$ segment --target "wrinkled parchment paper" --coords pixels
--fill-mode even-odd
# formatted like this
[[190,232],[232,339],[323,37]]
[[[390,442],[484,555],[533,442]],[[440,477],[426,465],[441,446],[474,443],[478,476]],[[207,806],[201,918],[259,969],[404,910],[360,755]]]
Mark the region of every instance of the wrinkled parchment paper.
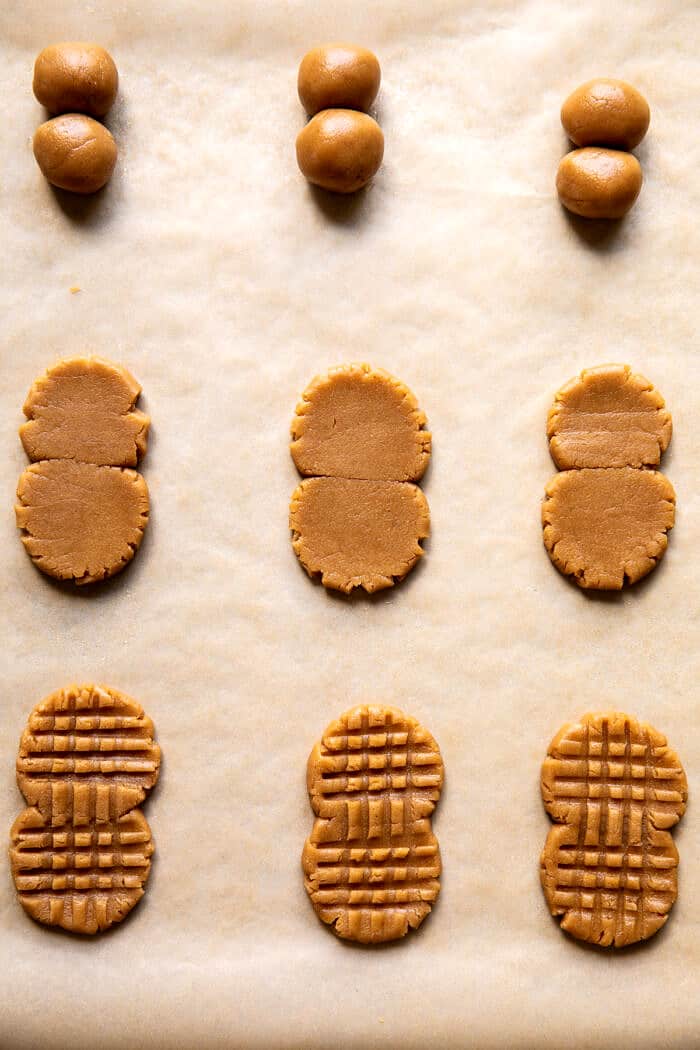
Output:
[[[144,808],[158,851],[146,897],[121,929],[87,941],[41,929],[17,906],[6,858],[0,874],[0,1045],[4,1048],[178,1048],[689,1047],[700,1043],[700,721],[697,692],[700,669],[700,371],[697,336],[700,160],[697,115],[699,8],[692,2],[572,3],[388,0],[381,4],[240,1],[234,4],[146,0],[85,4],[4,0],[0,9],[1,211],[0,523],[3,687],[0,708],[0,829],[8,829],[23,804],[13,778],[18,739],[32,704],[73,680],[105,682],[138,697],[154,720],[165,760],[160,784]],[[563,722],[611,705],[647,719],[667,734],[687,768],[692,801],[674,836],[680,851],[680,897],[665,930],[645,947],[617,954],[585,949],[565,937],[546,911],[538,880],[538,856],[550,825],[539,798],[538,771],[549,740]],[[303,889],[298,857],[313,820],[304,782],[307,753],[327,722],[355,702],[394,702],[422,720],[441,744],[448,779],[434,822],[445,864],[441,898],[420,933],[375,952],[342,944],[317,922]],[[389,369],[414,390],[434,432],[434,457],[424,483],[434,522],[426,557],[404,584],[371,600],[330,597],[301,571],[289,542],[286,508],[298,479],[286,447],[297,396],[315,373],[344,360],[366,360]],[[57,587],[32,567],[13,524],[14,489],[25,460],[17,435],[23,400],[34,377],[60,356],[93,351],[128,365],[142,384],[154,434],[143,469],[152,494],[153,517],[138,558],[114,583],[83,594]],[[674,416],[675,437],[662,466],[678,492],[678,514],[667,557],[649,580],[617,597],[586,596],[555,572],[542,546],[538,507],[552,467],[544,437],[546,413],[556,388],[583,367],[611,360],[630,362],[657,384]],[[297,173],[293,141],[304,120],[295,92],[296,64],[309,46],[332,39],[351,39],[377,50],[385,74],[377,112],[386,137],[386,163],[371,190],[349,201],[316,196]],[[119,103],[108,120],[121,150],[116,174],[106,193],[85,202],[52,192],[36,169],[29,141],[43,114],[30,92],[33,57],[49,41],[95,38],[112,50],[122,76]],[[650,99],[653,125],[639,152],[646,179],[629,220],[614,228],[571,221],[554,198],[555,167],[566,147],[557,112],[568,91],[597,73],[628,78]]]

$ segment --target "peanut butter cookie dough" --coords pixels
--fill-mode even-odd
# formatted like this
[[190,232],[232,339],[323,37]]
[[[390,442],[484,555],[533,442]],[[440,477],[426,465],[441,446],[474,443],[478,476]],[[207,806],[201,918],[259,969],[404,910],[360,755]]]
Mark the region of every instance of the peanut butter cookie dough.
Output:
[[562,471],[548,482],[542,513],[545,546],[554,564],[563,574],[571,576],[583,589],[619,589],[626,583],[634,583],[652,570],[663,556],[675,518],[675,493],[668,479],[655,469],[671,439],[671,418],[658,391],[645,379],[624,365],[607,365],[584,371],[560,391],[549,414],[547,432],[553,460]]
[[16,820],[11,831],[10,865],[21,905],[34,920],[78,933],[93,934],[121,921],[142,897],[154,850],[150,829],[138,806],[158,780],[161,748],[153,741],[154,725],[135,701],[113,689],[85,684],[54,692],[34,708],[21,739],[17,763],[17,783],[28,807]]
[[366,49],[352,45],[331,45],[314,48],[303,57],[298,74],[298,91],[300,100],[311,119],[298,135],[296,143],[297,162],[301,171],[310,183],[332,192],[350,194],[364,187],[373,177],[381,166],[384,150],[384,136],[377,122],[367,114],[379,90],[381,71],[377,57]]
[[97,118],[105,116],[114,103],[118,88],[118,71],[110,54],[98,44],[86,42],[62,42],[44,48],[35,59],[33,89],[36,99],[53,114],[74,113],[85,113]]
[[141,475],[131,468],[146,451],[149,417],[134,407],[141,387],[125,368],[96,358],[78,358],[60,362],[34,383],[23,408],[28,421],[19,429],[22,443],[33,464],[22,474],[18,486],[17,525],[22,530],[25,547],[39,569],[60,580],[72,579],[78,584],[92,583],[116,574],[132,559],[141,542],[148,519],[149,501],[147,486]]
[[439,799],[443,782],[443,764],[436,741],[417,721],[391,706],[365,705],[355,707],[330,724],[308,758],[307,785],[316,820],[303,849],[302,862],[306,890],[321,921],[330,924],[339,937],[368,944],[398,939],[419,926],[429,913],[439,893],[441,865],[438,843],[431,829],[430,818]]
[[431,435],[426,429],[426,420],[411,392],[396,378],[367,364],[340,366],[313,380],[298,404],[292,426],[291,454],[300,473],[306,477],[292,495],[290,521],[294,549],[310,577],[319,576],[324,586],[348,593],[359,586],[370,592],[389,587],[406,575],[423,553],[421,542],[429,533],[429,509],[422,491],[416,484],[427,469],[431,448]]
[[562,158],[557,172],[556,187],[562,205],[571,212],[586,218],[603,219],[620,219],[632,208],[642,187],[643,175],[639,162],[629,151],[641,142],[649,126],[650,114],[648,103],[635,88],[623,81],[599,77],[580,86],[564,102],[561,111],[562,124],[570,139],[579,147]]
[[97,121],[85,115],[72,113],[55,117],[39,126],[34,136],[33,147],[35,158],[44,177],[57,188],[80,194],[92,194],[104,187],[111,177],[116,163],[117,155],[116,143],[108,130]]
[[561,927],[575,937],[598,945],[621,947],[649,938],[664,925],[677,895],[678,853],[669,831],[684,814],[687,796],[687,780],[679,760],[660,732],[620,712],[584,715],[580,722],[564,726],[552,741],[542,769],[541,790],[546,810],[556,824],[549,832],[541,858],[541,881],[551,915],[562,916]]

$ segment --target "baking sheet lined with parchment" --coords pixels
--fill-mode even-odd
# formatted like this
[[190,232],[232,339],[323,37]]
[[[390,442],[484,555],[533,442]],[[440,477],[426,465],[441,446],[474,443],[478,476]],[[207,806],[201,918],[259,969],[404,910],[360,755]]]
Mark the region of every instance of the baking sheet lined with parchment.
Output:
[[[6,859],[0,880],[0,1045],[14,1050],[59,1048],[388,1047],[686,1047],[700,1045],[700,852],[695,794],[699,789],[700,446],[697,338],[700,160],[697,130],[700,11],[695,3],[394,2],[371,4],[133,2],[82,4],[5,1],[0,12],[3,277],[0,287],[0,531],[3,658],[0,712],[0,828],[8,829],[23,804],[13,778],[17,743],[32,705],[71,680],[105,682],[136,697],[155,721],[164,771],[147,809],[157,853],[146,896],[123,926],[95,940],[81,940],[35,926],[17,905]],[[691,802],[677,832],[680,896],[665,930],[643,947],[615,954],[582,947],[564,936],[547,913],[538,880],[538,856],[550,825],[539,798],[539,768],[549,740],[562,723],[590,709],[625,709],[665,731],[687,770]],[[352,704],[374,699],[395,704],[420,719],[442,747],[447,783],[433,822],[445,865],[439,902],[418,933],[384,950],[364,950],[341,943],[318,922],[303,890],[299,853],[313,821],[304,786],[307,753],[328,722]],[[290,420],[300,391],[318,371],[347,360],[368,360],[403,379],[428,415],[435,451],[423,485],[434,523],[424,562],[400,585],[369,600],[336,598],[308,580],[291,551],[286,511],[298,478],[287,447]],[[16,432],[31,381],[59,357],[88,351],[125,363],[141,382],[154,430],[143,470],[152,495],[152,520],[135,563],[112,583],[84,593],[54,585],[31,566],[14,525],[14,491],[25,460]],[[656,383],[674,417],[674,439],[662,466],[677,492],[678,513],[667,556],[648,580],[618,595],[584,595],[556,572],[543,549],[539,516],[545,482],[555,472],[543,433],[555,389],[582,368],[609,360],[628,362]],[[370,190],[346,201],[315,194],[297,172],[293,143],[304,118],[294,90],[298,61],[309,46],[337,38],[375,49],[384,70],[377,112],[386,137],[385,164]],[[30,138],[44,116],[31,95],[31,63],[42,46],[60,39],[95,39],[112,51],[121,74],[120,98],[108,121],[120,148],[117,171],[106,192],[84,202],[50,190],[33,161]],[[562,100],[579,82],[600,74],[629,79],[649,98],[653,122],[639,153],[646,183],[627,221],[609,226],[571,220],[556,202],[553,177],[566,144],[558,114]]]

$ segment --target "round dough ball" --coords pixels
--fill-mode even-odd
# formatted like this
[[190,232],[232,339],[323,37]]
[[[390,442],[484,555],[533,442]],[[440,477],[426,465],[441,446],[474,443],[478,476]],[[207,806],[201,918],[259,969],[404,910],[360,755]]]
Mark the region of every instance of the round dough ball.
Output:
[[383,134],[378,124],[366,114],[347,109],[327,109],[314,116],[299,134],[296,143],[297,159],[301,171],[310,182],[325,189],[340,193],[353,193],[366,185],[379,169],[383,158],[384,144]]
[[354,45],[333,44],[314,48],[305,55],[299,67],[298,80],[298,92],[300,100],[307,113],[312,116],[324,109],[339,108],[367,111],[375,100],[380,86],[381,72],[378,60],[371,51]]
[[622,217],[631,209],[639,194],[642,184],[642,172],[638,160],[630,153],[603,148],[589,147],[575,150],[563,157],[557,172],[556,185],[560,201],[571,212],[589,218],[617,219]]
[[41,51],[36,60],[34,68],[33,90],[37,100],[53,114],[79,112],[101,117],[107,113],[115,101],[118,88],[118,72],[113,59],[105,49],[95,43],[75,42],[53,44]]
[[631,150],[641,142],[649,126],[650,113],[648,104],[642,95],[631,85],[623,81],[609,78],[600,78],[589,81],[577,88],[565,101],[561,110],[562,124],[569,138],[579,147],[595,145]]
[[33,147],[36,160],[43,174],[51,184],[59,188],[81,194],[90,194],[99,190],[109,181],[115,166],[117,155],[117,147],[111,134],[102,124],[85,115],[72,113],[56,117],[42,124],[35,133]]

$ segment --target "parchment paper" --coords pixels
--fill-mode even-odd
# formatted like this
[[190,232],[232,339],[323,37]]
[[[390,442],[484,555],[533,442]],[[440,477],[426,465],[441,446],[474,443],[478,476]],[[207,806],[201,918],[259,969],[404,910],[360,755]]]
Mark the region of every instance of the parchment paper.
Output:
[[[8,829],[23,804],[13,778],[17,741],[32,705],[70,681],[104,681],[138,698],[155,721],[165,761],[159,787],[144,807],[158,853],[146,897],[120,929],[94,940],[76,939],[32,924],[16,902],[6,858],[0,878],[0,1044],[4,1048],[155,1048],[700,1047],[700,883],[699,806],[700,445],[697,340],[700,156],[697,116],[700,10],[693,2],[584,3],[387,0],[381,3],[146,0],[88,4],[4,1],[0,9],[0,112],[2,240],[0,411],[0,532],[3,659],[0,713],[0,829]],[[612,705],[648,720],[667,734],[689,773],[691,804],[674,836],[680,851],[680,896],[666,929],[643,948],[615,954],[585,949],[567,938],[548,915],[538,881],[538,856],[549,827],[539,796],[539,767],[552,734],[567,720]],[[448,779],[434,822],[445,864],[441,899],[419,933],[382,951],[342,944],[316,920],[303,888],[298,858],[312,821],[304,781],[307,752],[329,721],[352,704],[374,699],[395,703],[422,720],[441,745]],[[366,359],[395,373],[416,393],[434,434],[434,457],[424,484],[434,524],[425,559],[404,584],[371,600],[334,598],[306,578],[288,542],[287,509],[297,478],[286,444],[297,396],[314,374],[337,362]],[[52,585],[26,558],[14,525],[14,490],[25,460],[16,432],[31,381],[59,357],[89,351],[125,363],[142,383],[154,434],[144,466],[154,512],[141,553],[116,582],[84,594]],[[557,388],[582,368],[610,360],[629,362],[657,384],[673,414],[676,434],[662,466],[677,491],[678,514],[667,557],[646,583],[607,599],[583,594],[554,571],[541,544],[540,501],[552,467],[544,436],[546,412]],[[294,139],[304,120],[295,89],[297,63],[308,47],[331,39],[351,39],[377,50],[385,74],[377,113],[386,137],[386,161],[371,190],[349,201],[316,196],[295,168]],[[44,116],[31,93],[32,59],[50,41],[95,38],[113,52],[122,77],[119,104],[108,120],[121,150],[117,171],[106,193],[84,202],[50,190],[31,157],[31,135]],[[557,203],[552,185],[565,142],[558,115],[562,99],[580,82],[600,73],[630,79],[650,100],[653,125],[639,152],[646,184],[626,222],[612,227],[571,221]]]

